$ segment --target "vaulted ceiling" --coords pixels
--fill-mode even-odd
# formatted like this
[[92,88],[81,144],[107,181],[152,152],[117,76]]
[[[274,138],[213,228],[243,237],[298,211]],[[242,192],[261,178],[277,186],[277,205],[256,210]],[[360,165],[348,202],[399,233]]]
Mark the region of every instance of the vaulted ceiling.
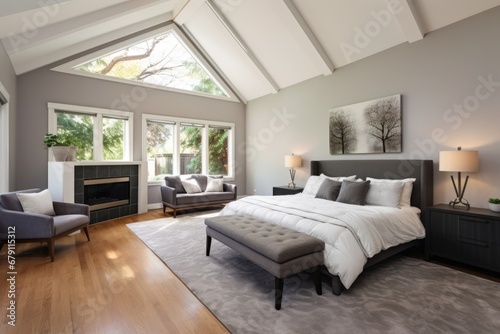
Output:
[[173,20],[192,40],[243,102],[279,91],[283,88],[317,76],[331,74],[337,68],[403,43],[418,43],[428,33],[499,5],[499,0],[242,0],[26,0],[0,2],[0,37],[18,75],[141,31]]

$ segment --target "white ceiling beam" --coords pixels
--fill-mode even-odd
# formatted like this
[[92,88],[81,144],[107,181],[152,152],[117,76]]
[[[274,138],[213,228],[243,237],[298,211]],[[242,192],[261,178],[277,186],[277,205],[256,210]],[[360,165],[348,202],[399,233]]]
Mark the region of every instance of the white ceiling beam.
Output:
[[50,2],[46,2],[38,0],[25,0],[21,1],[0,1],[0,17],[24,12],[36,9],[50,5],[55,4],[53,3],[62,4],[66,3],[72,0],[51,0]]
[[[314,52],[308,52],[310,59],[315,63],[316,67],[320,70],[323,75],[327,75],[332,73],[336,68],[319,41],[295,5],[292,0],[283,0],[283,2],[286,6],[302,30],[303,34],[294,36],[302,41],[300,42],[308,44],[313,48]],[[306,48],[306,51],[312,49],[310,48]],[[277,3],[282,3],[278,1]]]
[[277,93],[280,89],[278,85],[271,76],[251,50],[234,28],[215,4],[212,0],[206,0],[206,3],[226,29],[238,44],[242,48],[249,58],[266,79],[273,88],[272,94]]
[[182,32],[198,50],[202,54],[205,59],[210,65],[224,81],[227,86],[231,89],[233,94],[235,94],[238,99],[245,104],[247,104],[247,101],[239,91],[232,83],[225,74],[216,63],[209,55],[208,53],[194,37],[189,30],[185,25],[178,27]]
[[182,26],[197,12],[199,8],[205,4],[205,0],[184,0],[180,1],[174,9],[173,12],[174,21],[177,25]]
[[388,4],[392,9],[395,16],[405,36],[409,43],[415,42],[424,38],[424,32],[422,22],[412,0],[403,0],[397,1],[391,0],[387,0]]

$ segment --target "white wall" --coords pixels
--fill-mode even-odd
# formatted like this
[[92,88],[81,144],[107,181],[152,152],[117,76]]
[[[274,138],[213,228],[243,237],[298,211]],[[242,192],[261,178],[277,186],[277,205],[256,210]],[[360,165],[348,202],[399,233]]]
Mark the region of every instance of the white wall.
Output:
[[9,113],[8,117],[9,121],[9,174],[8,186],[10,190],[16,190],[15,178],[16,174],[15,165],[15,158],[16,144],[15,140],[16,132],[16,127],[17,93],[17,78],[11,62],[6,52],[2,43],[0,43],[0,81],[6,90],[10,97],[8,108],[9,109]]
[[[247,189],[250,194],[255,188],[258,194],[272,194],[272,185],[286,185],[289,181],[288,171],[284,166],[284,156],[292,152],[303,156],[303,167],[297,171],[296,184],[304,186],[309,175],[309,161],[319,159],[389,159],[422,158],[435,160],[434,202],[441,203],[454,199],[454,191],[448,173],[438,171],[438,158],[440,150],[453,150],[458,146],[479,151],[480,172],[470,175],[469,185],[465,196],[473,206],[487,207],[487,197],[500,197],[500,56],[500,7],[488,11],[429,34],[423,40],[410,44],[406,43],[365,59],[340,68],[329,76],[316,78],[285,89],[276,94],[251,101],[247,107],[247,140],[245,146],[247,157]],[[374,154],[335,156],[329,155],[328,136],[328,111],[332,108],[369,100],[402,93],[403,131],[403,152],[399,154]]]

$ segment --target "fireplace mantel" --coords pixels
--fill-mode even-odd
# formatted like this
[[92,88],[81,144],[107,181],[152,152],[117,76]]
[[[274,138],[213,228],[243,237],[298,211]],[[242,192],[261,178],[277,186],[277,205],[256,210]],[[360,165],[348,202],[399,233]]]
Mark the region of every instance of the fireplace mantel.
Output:
[[[80,199],[82,191],[80,184],[84,184],[78,180],[98,178],[102,176],[107,177],[117,174],[121,174],[120,170],[127,169],[127,166],[137,166],[138,171],[137,176],[137,213],[142,213],[147,212],[147,184],[141,176],[146,169],[143,163],[138,161],[134,161],[126,162],[122,161],[106,162],[56,162],[50,161],[48,164],[48,187],[54,200],[72,203],[84,203]],[[95,217],[91,217],[91,221],[98,222],[105,220],[101,216],[106,216],[106,212],[96,212]],[[75,175],[75,169],[79,173],[86,171],[85,173],[90,175]],[[102,174],[111,174],[109,175],[100,175]],[[117,217],[109,217],[111,219]]]

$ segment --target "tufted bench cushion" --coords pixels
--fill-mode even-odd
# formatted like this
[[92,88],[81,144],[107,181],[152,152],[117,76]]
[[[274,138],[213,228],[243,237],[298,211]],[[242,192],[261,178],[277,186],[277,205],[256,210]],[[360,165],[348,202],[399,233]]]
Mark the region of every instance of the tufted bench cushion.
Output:
[[281,308],[281,296],[283,285],[283,278],[312,268],[316,268],[316,291],[321,295],[321,282],[319,266],[323,264],[323,252],[325,245],[323,241],[309,235],[276,225],[263,222],[257,219],[246,216],[234,215],[230,216],[219,216],[205,219],[207,235],[207,242],[206,255],[209,257],[212,237],[239,252],[250,260],[275,276],[276,280],[276,310]]

